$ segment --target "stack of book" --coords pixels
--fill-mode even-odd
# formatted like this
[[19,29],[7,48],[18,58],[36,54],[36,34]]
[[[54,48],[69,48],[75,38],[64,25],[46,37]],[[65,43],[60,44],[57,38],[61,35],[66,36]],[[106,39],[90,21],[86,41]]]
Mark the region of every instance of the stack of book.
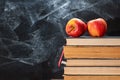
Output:
[[66,39],[67,43],[64,47],[64,56],[67,60],[66,62],[66,66],[64,68],[64,80],[120,80],[120,38],[68,38]]

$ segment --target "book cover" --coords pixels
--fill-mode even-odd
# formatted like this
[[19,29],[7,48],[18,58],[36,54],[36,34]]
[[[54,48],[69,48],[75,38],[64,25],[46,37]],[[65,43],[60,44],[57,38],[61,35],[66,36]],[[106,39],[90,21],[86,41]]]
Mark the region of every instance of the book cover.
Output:
[[67,42],[66,45],[78,45],[81,46],[79,45],[84,46],[120,46],[120,37],[111,37],[97,38],[88,38],[90,37],[86,38],[87,37],[83,38],[67,38],[66,41]]
[[115,66],[116,66],[120,67],[120,59],[67,59],[66,64],[66,66],[90,66],[88,67],[95,66],[99,66],[97,67],[102,66],[100,67],[108,66],[112,66],[110,67]]
[[76,76],[64,75],[64,80],[120,80],[120,76]]

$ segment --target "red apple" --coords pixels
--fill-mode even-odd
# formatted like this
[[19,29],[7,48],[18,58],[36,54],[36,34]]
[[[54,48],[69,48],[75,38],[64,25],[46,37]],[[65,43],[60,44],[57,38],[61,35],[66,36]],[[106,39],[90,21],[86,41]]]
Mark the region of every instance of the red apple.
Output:
[[88,26],[88,30],[89,34],[93,37],[100,37],[104,36],[107,30],[107,22],[102,18],[98,18],[96,19],[95,19],[88,21],[87,26]]
[[84,34],[87,29],[87,25],[80,19],[78,18],[73,18],[71,19],[67,22],[65,30],[67,34],[68,35],[72,37],[78,37]]

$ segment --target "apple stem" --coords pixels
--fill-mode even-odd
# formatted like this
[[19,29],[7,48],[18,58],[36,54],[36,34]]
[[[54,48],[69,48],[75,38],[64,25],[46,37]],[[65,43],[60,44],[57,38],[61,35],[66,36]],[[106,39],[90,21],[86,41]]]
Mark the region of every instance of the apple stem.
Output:
[[74,30],[75,27],[73,26],[71,26],[70,30],[67,32],[69,33],[73,30]]

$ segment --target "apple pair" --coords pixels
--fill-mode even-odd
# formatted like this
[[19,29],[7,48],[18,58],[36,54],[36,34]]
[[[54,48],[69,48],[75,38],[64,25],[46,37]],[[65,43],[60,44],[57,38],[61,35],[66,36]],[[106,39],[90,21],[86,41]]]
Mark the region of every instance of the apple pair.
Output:
[[107,25],[106,21],[102,18],[99,18],[88,21],[88,23],[87,24],[80,19],[78,18],[73,18],[71,19],[67,22],[65,30],[66,30],[67,35],[71,36],[72,37],[78,37],[82,35],[88,30],[89,34],[93,37],[100,37],[104,36],[107,30]]

